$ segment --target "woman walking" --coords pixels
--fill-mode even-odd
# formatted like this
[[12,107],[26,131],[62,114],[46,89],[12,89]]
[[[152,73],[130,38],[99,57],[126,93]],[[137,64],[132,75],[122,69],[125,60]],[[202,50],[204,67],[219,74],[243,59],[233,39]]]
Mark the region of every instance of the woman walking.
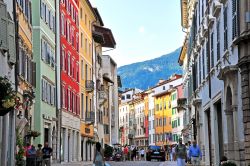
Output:
[[96,146],[94,158],[94,162],[95,166],[104,166],[105,164],[103,152],[101,146],[102,145],[98,142],[97,141]]

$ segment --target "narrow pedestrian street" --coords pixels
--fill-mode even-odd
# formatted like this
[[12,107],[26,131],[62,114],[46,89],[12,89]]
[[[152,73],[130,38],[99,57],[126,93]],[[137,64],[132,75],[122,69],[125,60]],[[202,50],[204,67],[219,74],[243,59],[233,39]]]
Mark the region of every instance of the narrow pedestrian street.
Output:
[[127,161],[125,162],[109,162],[110,166],[176,166],[176,162],[172,162],[168,161],[164,162],[152,161]]

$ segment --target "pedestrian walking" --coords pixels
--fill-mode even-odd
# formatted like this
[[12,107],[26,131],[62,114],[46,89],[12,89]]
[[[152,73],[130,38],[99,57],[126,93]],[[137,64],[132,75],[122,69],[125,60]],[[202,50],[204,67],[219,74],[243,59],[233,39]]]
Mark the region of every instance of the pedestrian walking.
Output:
[[43,158],[42,166],[46,166],[44,165],[49,166],[51,166],[51,162],[50,157],[51,159],[52,151],[53,151],[51,147],[48,146],[48,142],[46,142],[44,146],[44,148],[42,148]]
[[169,159],[171,161],[173,161],[173,152],[172,145],[170,145],[168,149]]
[[177,159],[177,166],[185,166],[185,160],[187,155],[186,151],[186,147],[183,143],[182,145],[182,138],[179,138],[179,143],[176,145],[175,150],[175,155]]
[[25,149],[25,156],[26,162],[26,166],[29,166],[31,161],[31,157],[30,159],[29,154],[28,152],[31,148],[31,145],[28,143],[27,142]]
[[96,146],[94,157],[93,164],[94,162],[95,166],[104,166],[105,162],[104,159],[104,155],[100,142],[98,142],[97,141]]
[[145,152],[143,148],[141,148],[140,153],[141,160],[145,160],[144,155],[145,157]]
[[128,156],[129,150],[126,144],[123,150],[124,156],[125,161],[128,160]]
[[35,146],[31,145],[33,146],[29,146],[31,147],[27,150],[27,155],[28,153],[27,158],[27,163],[25,163],[29,166],[35,166],[36,162],[36,151]]
[[191,162],[193,166],[199,166],[200,164],[200,159],[202,158],[202,154],[200,149],[198,145],[197,144],[196,140],[194,140],[192,146],[190,146],[189,151],[189,158],[191,158]]
[[38,144],[38,148],[36,152],[36,161],[37,165],[35,166],[42,166],[43,154],[42,149],[42,145],[40,144]]

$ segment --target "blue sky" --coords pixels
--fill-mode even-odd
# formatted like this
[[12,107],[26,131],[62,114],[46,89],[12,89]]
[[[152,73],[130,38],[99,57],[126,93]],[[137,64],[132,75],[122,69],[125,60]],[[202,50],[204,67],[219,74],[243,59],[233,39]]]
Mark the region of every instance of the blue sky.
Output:
[[90,0],[93,6],[98,8],[105,26],[106,27],[111,29],[115,38],[117,45],[115,50],[102,53],[105,54],[109,54],[116,62],[118,66],[146,60],[154,58],[170,52],[176,49],[182,45],[184,38],[184,34],[181,28],[181,23],[180,0]]

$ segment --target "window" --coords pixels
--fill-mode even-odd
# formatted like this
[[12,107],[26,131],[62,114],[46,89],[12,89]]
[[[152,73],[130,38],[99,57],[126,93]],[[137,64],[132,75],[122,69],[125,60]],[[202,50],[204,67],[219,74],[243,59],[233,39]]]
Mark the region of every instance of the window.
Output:
[[78,53],[79,51],[79,35],[80,34],[76,33],[76,40],[75,38],[76,42],[76,49]]
[[70,53],[68,53],[68,69],[67,67],[68,71],[67,70],[69,77],[71,73],[70,74],[71,70],[70,72],[71,68],[71,62]]
[[88,80],[88,66],[89,65],[85,64],[85,81]]
[[232,25],[233,23],[232,28],[232,40],[234,40],[239,34],[239,29],[238,16],[239,0],[232,0]]
[[126,97],[127,99],[131,99],[131,95],[129,94],[127,94]]
[[178,118],[178,126],[180,126],[180,118]]
[[81,48],[83,48],[83,33],[81,33],[81,42],[80,40],[81,44]]
[[201,54],[199,57],[199,84],[201,84],[201,70],[202,72],[201,65]]
[[62,61],[61,66],[61,67],[63,70],[64,72],[65,70],[65,52],[63,46],[61,48],[61,56],[62,54],[61,59],[61,63]]
[[214,66],[214,44],[213,46],[214,42],[214,32],[212,32],[211,35],[211,68],[215,67]]
[[81,118],[84,119],[84,94],[82,92],[81,97]]
[[64,14],[62,12],[61,17],[61,34],[64,35],[65,35],[64,28]]
[[125,96],[123,94],[122,96],[122,100],[125,100]]
[[87,15],[85,13],[85,19],[84,22],[85,20],[85,25],[87,25]]
[[87,38],[85,38],[85,52],[88,53],[87,50]]
[[165,86],[163,86],[163,90],[165,90]]
[[53,106],[55,106],[55,86],[50,83],[50,82],[43,78],[42,79],[42,101],[44,101],[44,102]]
[[223,15],[224,17],[224,50],[225,52],[228,48],[228,34],[227,19],[227,11],[228,7],[226,6],[224,9]]
[[82,20],[82,8],[80,8],[80,17]]
[[205,78],[205,60],[204,49],[202,49],[202,62],[203,66],[202,64],[203,70],[202,68],[203,74],[203,81]]
[[79,65],[77,61],[76,66],[76,81],[79,82]]
[[81,62],[81,79],[84,80],[84,63],[82,59]]
[[220,20],[218,20],[216,30],[217,28],[217,62],[220,58]]

